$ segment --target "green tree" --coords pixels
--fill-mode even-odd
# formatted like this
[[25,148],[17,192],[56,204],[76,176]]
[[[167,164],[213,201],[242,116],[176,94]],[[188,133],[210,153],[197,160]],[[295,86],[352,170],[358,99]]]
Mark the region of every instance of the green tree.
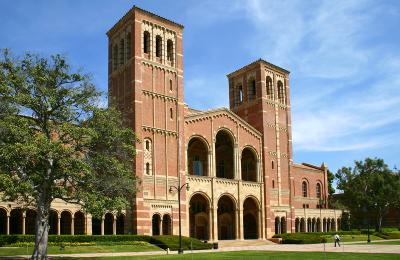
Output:
[[367,158],[363,161],[355,161],[355,165],[353,168],[349,167],[343,167],[335,174],[338,181],[338,189],[343,191],[343,195],[340,197],[341,201],[346,207],[352,211],[352,215],[361,216],[365,216],[369,222],[371,217],[374,218],[377,231],[381,231],[382,221],[389,208],[394,206],[399,203],[400,197],[400,181],[399,174],[390,170],[390,168],[385,164],[383,159],[373,158],[375,159]]
[[328,168],[327,172],[328,186],[328,192],[329,196],[333,195],[335,192],[335,188],[333,186],[333,182],[335,178],[335,176]]
[[101,94],[96,91],[88,76],[73,71],[62,56],[55,55],[48,58],[29,53],[19,58],[14,57],[8,50],[2,50],[0,60],[0,187],[4,200],[17,201],[22,204],[34,206],[37,212],[35,249],[32,256],[33,259],[47,259],[47,248],[50,206],[55,199],[82,205],[86,211],[98,217],[107,210],[117,211],[128,208],[129,200],[136,190],[136,180],[133,170],[134,145],[136,138],[131,129],[125,127],[120,113],[111,107],[103,109],[96,106]]

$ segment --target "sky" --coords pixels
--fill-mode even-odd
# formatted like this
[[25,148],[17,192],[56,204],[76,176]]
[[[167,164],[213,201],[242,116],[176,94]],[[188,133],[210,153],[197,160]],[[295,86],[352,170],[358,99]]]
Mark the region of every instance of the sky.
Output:
[[191,107],[203,110],[219,107],[229,107],[227,74],[260,58],[264,59],[290,71],[291,102],[294,162],[304,162],[319,165],[324,161],[333,172],[342,167],[354,165],[354,160],[362,160],[368,157],[383,158],[390,168],[400,168],[400,1],[337,0],[333,1],[311,0],[270,1],[264,0],[148,0],[138,1],[116,0],[0,0],[0,48],[9,48],[18,56],[29,50],[44,55],[60,53],[66,55],[72,66],[92,75],[93,81],[101,91],[107,92],[107,38],[105,33],[134,5],[184,25],[184,74],[185,102]]

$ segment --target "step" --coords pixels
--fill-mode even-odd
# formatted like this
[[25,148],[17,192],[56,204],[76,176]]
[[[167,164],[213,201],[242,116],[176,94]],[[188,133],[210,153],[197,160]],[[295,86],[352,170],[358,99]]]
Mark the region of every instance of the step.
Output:
[[228,247],[238,247],[255,246],[270,245],[274,244],[274,243],[268,240],[260,240],[257,239],[253,240],[219,240],[218,243],[219,248]]

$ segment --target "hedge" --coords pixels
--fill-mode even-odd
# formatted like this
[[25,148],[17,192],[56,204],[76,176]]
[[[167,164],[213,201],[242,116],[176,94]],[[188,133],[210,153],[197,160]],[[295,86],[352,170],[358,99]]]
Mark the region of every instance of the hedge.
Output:
[[331,235],[332,237],[336,234],[343,235],[360,235],[362,231],[338,231],[336,232],[325,232],[295,233],[291,233],[277,234],[272,237],[277,238],[282,238],[282,243],[285,244],[308,244],[321,243],[326,242],[326,236],[327,236]]
[[[75,243],[84,242],[111,242],[134,241],[143,241],[151,243],[151,236],[139,235],[49,235],[49,239],[48,242],[57,243],[61,244],[67,242]],[[35,235],[0,235],[0,246],[5,246],[17,243],[18,242],[35,242]]]
[[[169,236],[153,236],[150,242],[150,243],[155,245],[163,249],[178,250],[179,248],[179,236],[167,235]],[[186,237],[182,237],[182,248],[185,250],[189,250],[191,249],[195,250],[199,250],[212,249],[212,244],[203,242],[195,238]]]
[[[129,241],[144,241],[155,245],[163,249],[178,250],[179,246],[179,236],[152,236],[154,237],[143,235],[49,235],[49,244],[57,245],[65,243],[76,243],[95,242],[96,244],[107,243],[121,243]],[[0,246],[6,246],[19,243],[26,244],[35,242],[35,235],[0,235]],[[183,249],[188,250],[192,248],[194,250],[211,249],[213,244],[206,243],[194,238],[182,237],[182,241]]]

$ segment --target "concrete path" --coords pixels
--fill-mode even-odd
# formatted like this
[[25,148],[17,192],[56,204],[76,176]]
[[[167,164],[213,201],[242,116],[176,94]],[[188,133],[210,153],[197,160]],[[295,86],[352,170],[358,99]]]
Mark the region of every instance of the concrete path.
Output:
[[[216,250],[203,250],[185,251],[185,254],[195,253],[218,252],[241,251],[250,251],[254,250],[261,251],[277,251],[312,252],[333,252],[372,253],[383,253],[400,254],[400,245],[360,244],[354,244],[357,242],[344,242],[341,247],[336,247],[332,244],[309,244],[300,245],[292,244],[277,244],[267,245],[245,246],[224,247]],[[149,252],[130,252],[108,253],[98,253],[76,254],[65,254],[49,255],[49,257],[72,257],[76,258],[99,257],[128,256],[158,255],[166,255],[167,251],[151,251]],[[0,257],[0,259],[27,259],[31,256],[25,256]],[[169,254],[178,254],[174,251]]]

